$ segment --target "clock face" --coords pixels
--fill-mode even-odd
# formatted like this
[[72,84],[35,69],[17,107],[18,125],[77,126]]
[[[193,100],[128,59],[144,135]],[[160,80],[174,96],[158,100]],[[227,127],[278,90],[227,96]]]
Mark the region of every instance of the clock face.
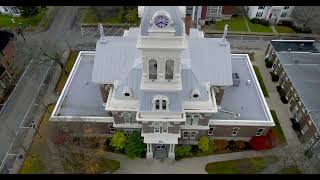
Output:
[[169,24],[169,20],[166,16],[162,15],[159,15],[158,17],[157,15],[154,21],[155,25],[159,28],[164,28]]

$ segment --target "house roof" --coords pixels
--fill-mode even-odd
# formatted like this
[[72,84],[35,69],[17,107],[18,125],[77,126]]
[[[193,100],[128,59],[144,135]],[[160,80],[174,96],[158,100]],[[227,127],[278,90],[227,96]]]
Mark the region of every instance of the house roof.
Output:
[[2,30],[0,30],[0,52],[2,52],[2,51],[6,46],[10,40],[10,39],[14,37],[14,34],[10,32]]
[[287,51],[304,52],[311,52],[318,53],[319,51],[314,45],[314,40],[271,40],[270,42],[274,49],[274,50],[279,52],[283,51]]

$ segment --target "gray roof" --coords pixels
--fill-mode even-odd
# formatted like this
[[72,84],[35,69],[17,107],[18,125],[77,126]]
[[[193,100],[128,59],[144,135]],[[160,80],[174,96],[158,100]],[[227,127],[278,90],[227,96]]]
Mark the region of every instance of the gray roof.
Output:
[[[313,52],[315,53],[320,51],[315,47],[313,42],[309,40],[304,41],[302,40],[297,41],[291,40],[286,41],[284,40],[278,41],[280,40],[272,40],[270,41],[275,51],[279,51],[277,52],[284,51],[290,51],[307,52]],[[300,45],[303,44],[303,46]]]
[[221,46],[219,42],[220,42],[220,38],[203,38],[199,39],[189,39],[189,44],[191,57],[192,69],[194,73],[198,80],[204,82],[209,81],[212,85],[221,86],[229,86],[233,84],[232,79],[231,55],[230,46],[228,42],[225,46]]
[[105,117],[106,113],[104,109],[103,104],[101,93],[99,88],[96,84],[91,81],[91,75],[93,67],[94,55],[82,55],[80,61],[79,65],[76,70],[74,74],[73,78],[68,89],[67,88],[67,93],[61,104],[61,106],[57,114],[60,116],[94,116]]
[[140,50],[136,48],[136,43],[137,39],[135,38],[111,37],[113,38],[107,38],[107,43],[104,44],[97,41],[95,58],[93,70],[92,75],[92,81],[101,84],[112,84],[114,80],[121,80],[125,78],[130,70],[133,66],[135,62],[135,58],[140,55]]
[[319,94],[320,86],[320,80],[319,76],[320,72],[320,65],[284,65],[284,68],[286,72],[303,103],[306,109],[310,111],[315,110],[320,110],[320,92]]
[[318,53],[299,53],[281,52],[276,52],[276,54],[281,64],[316,64],[320,64],[320,54]]
[[[225,87],[224,94],[221,104],[221,109],[237,113],[240,113],[240,117],[235,117],[231,114],[224,113],[220,112],[214,114],[212,119],[231,120],[254,120],[269,121],[268,117],[265,113],[266,109],[262,101],[263,95],[259,93],[258,88],[259,85],[254,82],[253,73],[250,71],[249,64],[247,61],[245,56],[240,57],[238,56],[232,56],[232,72],[239,73],[240,79],[240,86],[233,86]],[[247,80],[251,80],[251,85],[246,84]]]
[[175,30],[175,36],[183,36],[184,28],[183,26],[182,15],[179,10],[178,6],[145,6],[144,9],[143,16],[141,20],[141,35],[146,36],[148,35],[148,29],[153,26],[152,25],[150,22],[155,12],[156,12],[162,9],[163,10],[167,11],[170,15],[174,23],[172,25]]

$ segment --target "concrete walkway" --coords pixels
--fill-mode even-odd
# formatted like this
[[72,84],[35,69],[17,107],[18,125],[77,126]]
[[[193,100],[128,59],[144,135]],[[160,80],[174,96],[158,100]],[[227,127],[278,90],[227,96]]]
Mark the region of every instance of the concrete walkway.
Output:
[[270,26],[274,34],[275,32],[277,34],[278,33],[275,27],[276,26]]
[[200,157],[188,158],[177,161],[173,160],[153,160],[155,159],[150,160],[139,158],[132,160],[126,159],[125,155],[123,155],[107,152],[106,157],[110,159],[116,160],[120,162],[120,169],[113,173],[118,174],[207,174],[205,167],[207,163],[223,161],[234,160],[238,159],[255,157],[259,157],[267,155],[274,155],[274,148],[273,150],[261,151],[250,151],[230,153]]

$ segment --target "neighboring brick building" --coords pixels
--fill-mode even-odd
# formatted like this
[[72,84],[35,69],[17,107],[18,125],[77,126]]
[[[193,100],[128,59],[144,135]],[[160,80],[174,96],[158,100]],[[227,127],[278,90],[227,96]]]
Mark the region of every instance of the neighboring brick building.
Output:
[[273,61],[272,71],[279,76],[279,84],[284,91],[285,97],[288,101],[289,109],[292,114],[290,115],[299,123],[301,128],[300,131],[301,135],[299,136],[302,141],[306,143],[307,147],[314,147],[315,145],[319,145],[320,113],[320,91],[319,93],[320,85],[320,53],[313,40],[272,40],[268,46],[265,54],[267,58]]
[[186,9],[186,15],[187,15],[191,16],[193,21],[200,19],[200,22],[202,25],[206,23],[207,22],[211,22],[218,21],[224,19],[230,19],[232,15],[233,7],[231,6],[187,6]]
[[6,31],[0,30],[0,96],[1,96],[5,89],[12,79],[13,73],[12,65],[14,62],[14,48],[15,48],[13,40],[14,34],[11,33]]

